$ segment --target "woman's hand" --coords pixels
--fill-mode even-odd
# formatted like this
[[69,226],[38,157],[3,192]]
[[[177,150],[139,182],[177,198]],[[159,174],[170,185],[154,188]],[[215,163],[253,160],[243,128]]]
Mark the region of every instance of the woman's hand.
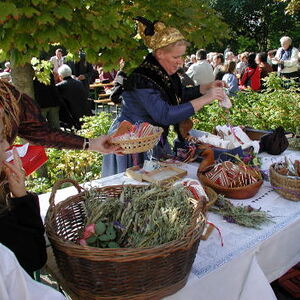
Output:
[[8,185],[9,183],[9,188],[14,197],[22,197],[26,195],[25,180],[25,172],[22,166],[22,162],[20,158],[16,149],[15,147],[13,150],[13,156],[14,158],[13,163],[14,164],[3,161],[4,167],[4,171],[7,177]]
[[121,149],[117,146],[116,146],[111,143],[111,137],[109,136],[104,135],[94,139],[90,139],[90,145],[89,150],[94,151],[96,151],[105,154],[112,153],[116,153],[120,152]]
[[220,101],[224,100],[225,96],[226,96],[223,87],[215,87],[210,89],[209,89],[205,95],[196,99],[191,101],[191,105],[192,104],[195,111],[196,112],[202,108],[204,106],[214,101],[214,100],[218,100]]
[[220,80],[216,80],[212,82],[211,83],[205,84],[200,85],[200,93],[204,95],[211,89],[214,88],[222,88],[227,87],[226,83],[224,81]]

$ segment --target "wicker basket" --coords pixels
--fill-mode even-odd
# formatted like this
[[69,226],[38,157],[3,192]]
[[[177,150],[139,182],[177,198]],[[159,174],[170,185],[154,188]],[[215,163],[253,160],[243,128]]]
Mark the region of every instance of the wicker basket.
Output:
[[118,141],[114,141],[112,142],[113,144],[122,148],[122,153],[125,154],[131,154],[145,152],[154,148],[154,147],[157,143],[163,131],[162,127],[157,133],[147,136],[135,139],[122,140]]
[[[160,299],[177,291],[185,285],[194,260],[205,224],[205,218],[202,212],[200,203],[195,208],[189,230],[183,238],[156,247],[142,248],[128,248],[106,249],[78,245],[73,242],[79,238],[79,232],[83,229],[85,220],[84,205],[84,195],[77,183],[71,180],[63,180],[54,185],[50,198],[50,206],[46,218],[46,231],[52,245],[58,268],[68,284],[69,288],[83,300],[95,299]],[[63,182],[72,182],[80,193],[54,205],[55,193]],[[104,200],[108,197],[117,196],[122,192],[123,186],[111,186],[98,189]]]
[[198,177],[202,184],[210,187],[214,190],[219,194],[223,194],[226,197],[234,199],[245,199],[253,197],[258,191],[264,180],[260,180],[255,183],[246,186],[235,188],[230,188],[218,185],[213,182],[207,177],[203,174],[201,173],[197,173]]
[[275,191],[283,197],[290,200],[295,201],[300,201],[300,179],[293,178],[279,174],[274,168],[275,164],[270,165],[270,181],[272,186],[275,187]]

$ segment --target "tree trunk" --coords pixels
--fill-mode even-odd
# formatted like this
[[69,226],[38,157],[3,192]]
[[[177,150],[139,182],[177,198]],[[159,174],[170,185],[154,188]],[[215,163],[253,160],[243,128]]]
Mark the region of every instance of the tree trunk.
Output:
[[34,99],[33,79],[34,75],[34,71],[30,63],[26,63],[25,65],[21,66],[15,66],[13,61],[11,61],[12,65],[12,72],[11,70],[13,84],[21,93],[25,93],[33,99]]
[[[14,66],[13,61],[12,60],[12,72],[11,70],[13,85],[22,93],[24,93],[31,97],[34,102],[34,90],[33,83],[34,71],[31,65],[32,64],[26,63],[25,65],[21,66]],[[37,171],[38,176],[41,177],[48,177],[46,165],[42,165]]]

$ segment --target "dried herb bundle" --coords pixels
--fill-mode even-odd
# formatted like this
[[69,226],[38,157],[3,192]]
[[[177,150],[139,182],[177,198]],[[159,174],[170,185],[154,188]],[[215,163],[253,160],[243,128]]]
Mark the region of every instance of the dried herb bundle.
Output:
[[227,222],[239,224],[239,225],[252,228],[258,229],[262,228],[259,226],[266,222],[270,222],[272,217],[266,212],[260,209],[256,209],[249,205],[247,206],[237,205],[239,206],[234,206],[230,201],[219,195],[218,199],[215,203],[209,210],[215,213],[222,215]]
[[174,186],[167,186],[152,185],[138,188],[131,186],[125,186],[120,197],[103,198],[96,189],[92,189],[87,193],[85,202],[87,219],[86,224],[92,224],[100,221],[106,224],[112,224],[117,231],[117,236],[114,241],[122,247],[132,247],[134,248],[156,246],[182,237],[186,232],[190,224],[193,212],[194,205],[191,200],[192,195],[186,188],[180,185]]

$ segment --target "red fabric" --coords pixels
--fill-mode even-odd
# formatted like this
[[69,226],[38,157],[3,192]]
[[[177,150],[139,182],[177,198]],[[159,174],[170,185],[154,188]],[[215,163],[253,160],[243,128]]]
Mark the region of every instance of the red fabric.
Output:
[[117,74],[117,71],[113,70],[112,72],[103,72],[99,75],[100,81],[106,81],[108,80],[110,82],[114,81],[115,78]]
[[245,88],[250,87],[251,89],[256,91],[261,89],[260,74],[260,68],[258,67],[255,69],[248,67],[245,70],[239,83],[242,89]]

